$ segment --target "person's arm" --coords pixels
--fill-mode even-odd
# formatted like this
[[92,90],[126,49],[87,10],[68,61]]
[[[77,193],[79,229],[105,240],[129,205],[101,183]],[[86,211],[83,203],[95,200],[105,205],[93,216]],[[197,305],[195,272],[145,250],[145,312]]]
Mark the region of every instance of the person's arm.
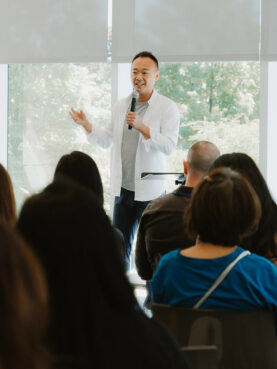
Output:
[[92,124],[88,121],[86,116],[82,110],[80,110],[80,112],[77,111],[72,108],[71,107],[71,111],[69,113],[75,123],[83,127],[86,131],[86,132],[90,134],[92,131]]
[[150,128],[144,124],[142,120],[139,115],[134,112],[128,112],[126,116],[126,123],[131,126],[137,130],[143,135],[146,140],[150,139]]
[[[150,133],[151,139],[141,141],[144,143],[146,151],[152,149],[160,151],[166,155],[170,155],[176,148],[178,140],[179,130],[180,117],[178,109],[176,104],[171,101],[169,105],[164,109],[161,120],[160,127],[158,128],[154,127],[150,127]],[[155,119],[155,117],[152,118]]]
[[92,143],[96,143],[103,147],[104,148],[108,148],[111,144],[112,142],[113,130],[111,121],[103,130],[103,128],[99,128],[93,125],[88,120],[85,114],[81,109],[80,112],[77,111],[72,108],[70,112],[69,113],[74,122],[79,125],[83,127],[86,131],[88,140]]
[[135,261],[137,272],[141,279],[146,280],[150,280],[152,277],[153,272],[152,267],[149,261],[146,247],[145,236],[145,225],[147,222],[147,214],[143,214],[141,218],[140,223],[138,228],[136,245],[135,252]]
[[[170,155],[176,147],[178,139],[180,118],[178,108],[174,102],[170,101],[165,109],[163,107],[163,113],[161,119],[160,125],[156,128],[154,124],[152,127],[147,126],[136,113],[131,112],[127,113],[126,118],[126,123],[130,125],[139,131],[143,136],[143,142],[145,146],[146,151],[152,149],[160,151],[166,155]],[[158,119],[154,116],[153,114],[153,119]]]
[[155,271],[151,280],[151,290],[152,302],[157,303],[165,304],[169,304],[169,302],[167,298],[168,282],[168,261],[166,260],[164,255],[160,260]]

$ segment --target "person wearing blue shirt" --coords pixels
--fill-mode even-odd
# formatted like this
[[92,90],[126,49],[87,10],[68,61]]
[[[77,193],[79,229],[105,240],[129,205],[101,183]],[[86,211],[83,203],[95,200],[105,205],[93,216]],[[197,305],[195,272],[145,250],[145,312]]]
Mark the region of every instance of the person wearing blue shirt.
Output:
[[276,317],[277,299],[277,268],[269,261],[263,257],[251,253],[238,246],[244,237],[248,236],[257,229],[261,213],[261,205],[255,192],[246,178],[229,168],[217,168],[212,171],[194,190],[190,203],[185,212],[185,227],[191,236],[196,236],[196,244],[190,248],[174,250],[162,257],[151,281],[152,301],[156,303],[189,307],[230,311],[234,310],[241,311],[264,309],[273,311]]

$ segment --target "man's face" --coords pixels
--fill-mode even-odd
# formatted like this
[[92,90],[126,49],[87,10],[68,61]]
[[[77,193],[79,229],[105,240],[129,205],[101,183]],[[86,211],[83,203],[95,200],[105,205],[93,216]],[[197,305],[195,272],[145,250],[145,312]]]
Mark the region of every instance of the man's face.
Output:
[[131,73],[131,77],[132,83],[135,89],[140,95],[151,94],[155,83],[159,77],[159,72],[156,64],[151,58],[145,57],[140,57],[135,59],[132,65]]

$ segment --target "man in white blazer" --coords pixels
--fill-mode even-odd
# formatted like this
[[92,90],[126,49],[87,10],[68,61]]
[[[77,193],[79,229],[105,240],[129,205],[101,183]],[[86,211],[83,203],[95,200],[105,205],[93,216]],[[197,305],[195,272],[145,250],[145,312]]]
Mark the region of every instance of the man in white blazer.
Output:
[[135,112],[130,112],[132,94],[125,98],[118,101],[113,108],[111,122],[104,128],[99,128],[91,124],[82,110],[78,112],[72,108],[70,113],[74,121],[85,128],[89,142],[95,142],[105,148],[111,147],[111,195],[115,196],[113,216],[113,225],[122,231],[125,243],[125,257],[126,269],[129,269],[131,249],[136,230],[143,211],[150,201],[162,195],[166,189],[166,180],[141,180],[141,172],[166,172],[166,156],[171,154],[176,147],[179,133],[179,112],[176,104],[168,98],[161,95],[154,90],[154,84],[158,80],[160,72],[157,59],[151,52],[143,51],[135,56],[132,61],[131,78],[134,89],[138,95]]

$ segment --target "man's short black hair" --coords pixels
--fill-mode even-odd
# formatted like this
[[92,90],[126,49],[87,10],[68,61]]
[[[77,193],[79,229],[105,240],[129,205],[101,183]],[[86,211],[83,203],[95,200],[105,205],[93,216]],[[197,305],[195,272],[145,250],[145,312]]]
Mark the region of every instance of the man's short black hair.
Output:
[[133,61],[132,59],[132,63],[138,58],[143,57],[147,57],[153,60],[155,63],[157,67],[158,70],[159,68],[159,64],[157,59],[151,52],[145,51],[143,51],[134,56]]

